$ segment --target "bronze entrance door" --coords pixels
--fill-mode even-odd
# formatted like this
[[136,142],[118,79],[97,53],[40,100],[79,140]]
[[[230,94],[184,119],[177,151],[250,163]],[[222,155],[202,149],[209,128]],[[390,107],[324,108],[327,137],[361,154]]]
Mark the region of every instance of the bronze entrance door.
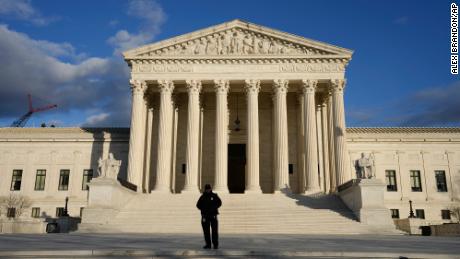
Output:
[[246,144],[229,144],[228,147],[228,187],[230,193],[244,193],[245,187],[245,177],[246,155]]

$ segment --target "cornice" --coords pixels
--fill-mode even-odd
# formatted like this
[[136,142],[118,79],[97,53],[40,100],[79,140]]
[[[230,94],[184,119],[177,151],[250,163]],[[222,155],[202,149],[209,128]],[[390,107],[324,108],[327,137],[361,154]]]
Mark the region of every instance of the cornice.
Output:
[[437,133],[444,134],[449,133],[460,134],[460,127],[349,127],[346,129],[347,133],[353,133],[357,134],[361,133],[384,134],[409,134],[432,133]]
[[68,128],[15,128],[8,127],[4,128],[0,128],[0,142],[76,142],[99,141],[122,141],[129,140],[129,128],[80,128],[76,127]]

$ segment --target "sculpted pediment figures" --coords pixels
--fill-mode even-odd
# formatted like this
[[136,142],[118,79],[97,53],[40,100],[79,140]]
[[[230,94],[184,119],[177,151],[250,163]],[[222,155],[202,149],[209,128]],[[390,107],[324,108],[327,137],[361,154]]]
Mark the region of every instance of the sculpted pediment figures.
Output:
[[146,53],[147,56],[158,55],[245,55],[258,54],[265,55],[290,54],[294,55],[297,54],[301,55],[322,54],[320,50],[303,46],[260,34],[240,29],[233,29],[201,37],[181,43],[172,45]]
[[180,36],[172,39],[145,46],[125,53],[126,58],[140,57],[140,58],[164,56],[233,56],[258,55],[300,55],[309,56],[343,54],[351,56],[351,51],[330,45],[317,42],[285,33],[275,31],[267,28],[261,29],[257,26],[239,21],[232,21],[224,29],[217,26],[209,28],[205,30]]

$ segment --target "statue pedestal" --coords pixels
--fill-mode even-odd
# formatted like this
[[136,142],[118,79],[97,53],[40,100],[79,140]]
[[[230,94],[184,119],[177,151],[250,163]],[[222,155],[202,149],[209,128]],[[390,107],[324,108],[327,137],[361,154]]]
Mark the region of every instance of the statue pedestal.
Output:
[[79,230],[84,229],[90,229],[99,225],[103,225],[108,223],[110,219],[114,217],[125,204],[127,204],[135,195],[137,193],[124,187],[115,179],[103,178],[94,178],[89,185],[88,202],[88,206],[83,209],[82,216],[82,222],[80,225]]
[[422,231],[420,227],[423,226],[427,225],[425,220],[424,219],[414,218],[406,218],[404,219],[396,219],[395,222],[397,228],[412,235],[421,235]]
[[354,214],[361,223],[374,226],[395,229],[394,223],[391,217],[390,212],[384,205],[384,197],[385,183],[378,179],[354,179],[349,181],[338,187],[339,196],[346,205],[352,210]]

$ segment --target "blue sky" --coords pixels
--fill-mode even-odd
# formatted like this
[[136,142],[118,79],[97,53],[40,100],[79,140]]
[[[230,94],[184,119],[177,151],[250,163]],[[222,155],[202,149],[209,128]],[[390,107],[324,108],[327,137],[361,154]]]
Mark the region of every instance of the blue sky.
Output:
[[122,50],[146,44],[238,18],[243,20],[354,50],[353,58],[347,69],[347,85],[345,99],[347,126],[460,126],[460,83],[458,77],[450,74],[450,1],[291,1],[220,1],[100,0],[96,1],[26,0],[0,0],[0,92],[0,126],[6,126],[27,111],[26,95],[31,92],[36,106],[57,102],[59,107],[51,111],[35,114],[27,126],[39,126],[42,122],[53,123],[59,126],[129,126],[130,110],[129,71],[119,54]]

